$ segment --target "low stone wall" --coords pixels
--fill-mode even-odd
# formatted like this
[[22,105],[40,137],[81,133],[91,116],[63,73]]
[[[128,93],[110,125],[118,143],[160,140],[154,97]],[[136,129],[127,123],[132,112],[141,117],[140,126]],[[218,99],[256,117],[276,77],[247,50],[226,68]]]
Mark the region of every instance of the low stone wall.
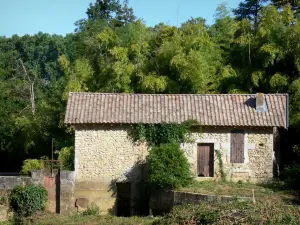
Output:
[[75,188],[75,172],[73,171],[61,171],[60,176],[60,213],[63,214],[67,214],[76,211],[75,204],[74,190]]
[[184,192],[174,191],[171,191],[167,192],[158,192],[151,195],[149,202],[150,207],[154,215],[158,215],[163,214],[169,212],[172,208],[172,207],[176,205],[187,204],[198,204],[205,201],[227,201],[231,200],[246,201],[252,201],[252,197],[242,197],[224,196],[210,195],[198,193]]
[[8,197],[11,190],[17,186],[24,186],[34,184],[43,184],[43,175],[41,171],[37,170],[38,171],[32,171],[32,175],[31,177],[15,176],[0,176],[0,221],[3,221],[8,219],[9,212]]
[[[19,185],[24,186],[33,184],[38,185],[44,185],[44,175],[41,170],[32,171],[31,177],[13,176],[0,176],[0,221],[6,220],[8,217],[8,213],[9,207],[7,202],[10,191],[15,187]],[[74,192],[75,184],[75,173],[72,171],[60,171],[60,181],[59,190],[56,190],[56,195],[58,194],[56,200],[59,205],[59,211],[64,214],[76,211],[75,204]]]

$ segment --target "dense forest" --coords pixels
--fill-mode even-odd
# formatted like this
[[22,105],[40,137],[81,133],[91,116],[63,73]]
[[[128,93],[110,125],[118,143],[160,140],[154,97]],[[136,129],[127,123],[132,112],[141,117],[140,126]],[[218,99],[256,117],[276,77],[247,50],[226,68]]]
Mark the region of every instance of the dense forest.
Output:
[[290,105],[290,130],[284,136],[286,151],[291,154],[299,149],[300,107],[300,3],[296,0],[245,0],[234,10],[228,9],[224,3],[216,9],[214,24],[208,25],[203,18],[192,18],[178,27],[161,23],[153,27],[149,27],[140,19],[136,18],[127,1],[121,2],[117,0],[99,0],[90,5],[86,11],[87,17],[76,22],[76,31],[65,36],[51,35],[43,33],[22,36],[0,37],[0,83],[1,87],[0,98],[0,171],[19,171],[23,160],[29,158],[39,158],[46,155],[51,156],[52,138],[55,138],[55,150],[73,145],[74,136],[72,127],[65,126],[63,122],[67,98],[70,91],[135,93],[254,93],[258,92],[269,93],[289,93]]

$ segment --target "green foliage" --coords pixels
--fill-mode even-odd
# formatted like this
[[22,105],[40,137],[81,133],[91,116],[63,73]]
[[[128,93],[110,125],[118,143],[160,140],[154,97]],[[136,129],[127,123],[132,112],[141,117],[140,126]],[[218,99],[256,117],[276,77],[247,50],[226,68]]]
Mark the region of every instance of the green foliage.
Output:
[[219,169],[220,176],[222,181],[225,182],[226,180],[226,174],[224,170],[224,166],[222,157],[222,153],[219,151],[215,151],[218,161]]
[[74,147],[63,147],[59,152],[58,160],[62,160],[62,169],[64,170],[68,170],[73,171],[74,169],[74,156],[75,152],[74,151]]
[[185,186],[192,182],[192,177],[189,164],[187,159],[184,154],[184,153],[180,148],[179,144],[172,142],[174,143],[163,144],[156,146],[151,149],[147,158],[149,165],[149,177],[148,181],[153,187],[167,189],[172,189]]
[[88,207],[85,211],[82,212],[82,216],[98,216],[100,212],[100,210],[98,206],[92,206]]
[[159,145],[165,143],[170,143],[172,142],[181,143],[189,141],[189,135],[192,127],[200,126],[198,122],[193,120],[189,120],[179,124],[172,123],[152,124],[138,124],[132,126],[131,136],[134,141],[146,141],[149,145],[154,146]]
[[298,164],[294,163],[294,164],[288,166],[284,169],[283,176],[285,182],[288,186],[289,187],[295,189],[300,189],[300,164]]
[[42,169],[42,165],[41,160],[35,159],[26,159],[28,160],[24,160],[23,163],[22,168],[19,174],[25,176],[31,176],[31,171],[34,170],[38,170]]
[[166,215],[159,220],[152,223],[158,225],[179,224],[274,224],[278,225],[283,224],[297,225],[300,218],[299,209],[297,206],[284,206],[282,205],[278,206],[271,202],[254,204],[247,202],[230,201],[228,202],[203,202],[202,204],[192,205],[187,205],[175,206],[172,211],[172,212]]
[[40,186],[31,185],[29,186],[18,186],[13,189],[10,194],[10,206],[14,212],[14,213],[18,215],[18,216],[25,217],[29,216],[38,211],[43,211],[45,208],[48,197],[47,191],[46,191],[44,187]]

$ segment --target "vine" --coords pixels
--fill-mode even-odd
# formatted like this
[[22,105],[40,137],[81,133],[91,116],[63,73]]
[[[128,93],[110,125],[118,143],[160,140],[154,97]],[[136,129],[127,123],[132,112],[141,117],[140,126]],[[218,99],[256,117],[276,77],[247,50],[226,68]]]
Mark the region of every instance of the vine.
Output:
[[170,143],[174,142],[179,143],[188,142],[190,137],[191,127],[198,125],[200,124],[194,120],[188,120],[180,124],[171,123],[151,124],[138,124],[132,126],[132,131],[130,134],[134,142],[141,141],[145,141],[151,146],[156,146],[162,144]]
[[188,160],[180,148],[180,143],[189,142],[192,127],[195,128],[199,123],[193,120],[189,120],[179,124],[172,123],[150,124],[141,124],[133,125],[130,135],[134,142],[146,142],[151,148],[147,157],[148,167],[148,176],[147,183],[150,189],[148,190],[163,189],[173,189],[179,187],[183,187],[190,183],[192,179],[192,175],[189,166]]
[[222,157],[222,153],[220,151],[216,151],[216,155],[218,160],[219,166],[219,170],[221,177],[221,179],[224,183],[226,180],[226,173],[224,171],[224,167]]

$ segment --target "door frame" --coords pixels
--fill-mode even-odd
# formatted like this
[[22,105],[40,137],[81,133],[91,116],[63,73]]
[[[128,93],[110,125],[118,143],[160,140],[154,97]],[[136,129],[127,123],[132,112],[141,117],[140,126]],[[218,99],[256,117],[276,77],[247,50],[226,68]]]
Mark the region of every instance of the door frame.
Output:
[[[210,147],[209,162],[209,176],[205,176],[208,177],[214,177],[214,143],[210,143],[200,142],[202,143],[197,143],[197,159],[196,157],[197,165],[197,177],[202,177],[200,176],[199,175],[199,170],[198,172],[199,166],[199,160],[200,162],[198,155],[199,147],[202,146],[208,146]],[[203,177],[205,177],[204,175]]]

